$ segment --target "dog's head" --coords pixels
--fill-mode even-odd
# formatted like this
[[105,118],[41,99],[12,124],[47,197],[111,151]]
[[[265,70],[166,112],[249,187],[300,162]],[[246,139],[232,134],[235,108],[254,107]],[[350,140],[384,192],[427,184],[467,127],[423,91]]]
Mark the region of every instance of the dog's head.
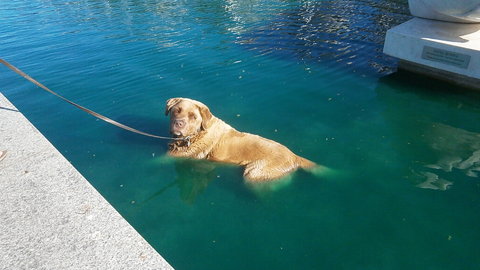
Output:
[[211,126],[213,117],[208,107],[202,103],[188,98],[172,98],[167,100],[165,114],[166,115],[170,114],[170,132],[173,136],[182,138],[195,135],[199,132],[207,129]]

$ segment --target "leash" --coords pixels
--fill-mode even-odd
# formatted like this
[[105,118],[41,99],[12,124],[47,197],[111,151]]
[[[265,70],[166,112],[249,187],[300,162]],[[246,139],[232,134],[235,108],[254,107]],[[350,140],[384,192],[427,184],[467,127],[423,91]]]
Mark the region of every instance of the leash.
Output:
[[177,138],[160,136],[141,131],[120,123],[107,117],[75,103],[60,95],[50,89],[37,81],[22,71],[6,61],[0,58],[0,63],[1,63],[13,71],[26,79],[44,90],[56,96],[70,104],[95,117],[120,128],[131,132],[146,136],[160,139],[164,139],[181,141],[185,141],[190,146],[190,137],[188,136],[184,138]]

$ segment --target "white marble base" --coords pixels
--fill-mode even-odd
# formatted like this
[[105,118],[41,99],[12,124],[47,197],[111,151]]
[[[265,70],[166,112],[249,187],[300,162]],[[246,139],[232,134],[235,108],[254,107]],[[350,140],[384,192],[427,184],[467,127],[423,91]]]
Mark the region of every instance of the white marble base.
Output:
[[[412,63],[417,66],[421,66],[425,70],[433,70],[430,75],[434,76],[437,74],[457,74],[451,78],[440,78],[442,79],[461,80],[462,76],[469,80],[478,81],[478,88],[480,88],[480,24],[468,24],[444,22],[418,18],[415,18],[387,31],[384,47],[384,53],[391,56],[398,58],[404,62]],[[474,82],[473,87],[477,88]]]
[[408,4],[410,11],[413,16],[428,19],[438,20],[448,22],[475,23],[480,23],[480,0],[408,0]]

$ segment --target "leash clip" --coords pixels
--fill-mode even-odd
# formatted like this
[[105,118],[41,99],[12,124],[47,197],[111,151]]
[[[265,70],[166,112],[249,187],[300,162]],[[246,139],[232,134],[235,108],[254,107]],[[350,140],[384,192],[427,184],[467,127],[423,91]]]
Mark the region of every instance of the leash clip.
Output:
[[187,147],[190,147],[191,142],[190,141],[190,136],[186,136],[188,137],[183,138],[183,141],[187,143]]

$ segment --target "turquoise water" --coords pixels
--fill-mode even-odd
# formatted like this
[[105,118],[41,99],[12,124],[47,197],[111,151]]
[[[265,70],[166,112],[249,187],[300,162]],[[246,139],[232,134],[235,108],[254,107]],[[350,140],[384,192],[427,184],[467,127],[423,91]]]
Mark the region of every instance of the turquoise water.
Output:
[[179,96],[197,99],[207,104],[215,115],[238,129],[276,140],[301,155],[333,169],[338,174],[320,177],[303,172],[296,173],[289,184],[257,190],[244,184],[239,168],[203,162],[185,161],[165,161],[166,142],[129,133],[101,122],[41,90],[5,68],[0,69],[0,89],[135,228],[177,269],[478,269],[480,265],[480,178],[480,95],[453,86],[395,70],[396,61],[381,54],[385,30],[409,19],[406,1],[357,0],[353,1],[102,1],[21,1],[4,2],[0,7],[0,55],[52,89],[85,106],[138,129],[168,136],[168,120],[164,115],[165,99]]

